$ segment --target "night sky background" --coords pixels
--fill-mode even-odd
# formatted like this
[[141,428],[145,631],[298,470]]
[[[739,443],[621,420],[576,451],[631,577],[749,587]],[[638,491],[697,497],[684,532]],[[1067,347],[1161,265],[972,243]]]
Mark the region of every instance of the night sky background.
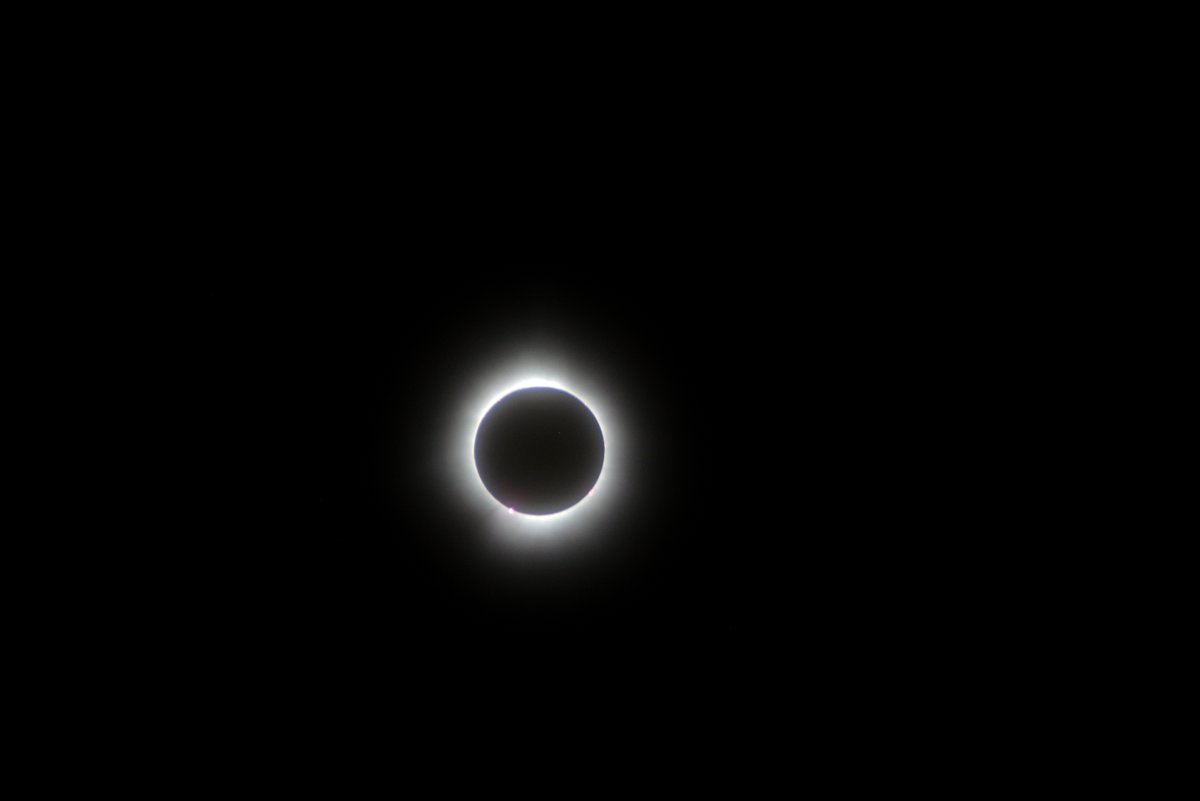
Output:
[[[89,246],[147,270],[108,283],[137,312],[116,320],[139,367],[137,412],[156,434],[143,510],[148,520],[125,559],[131,632],[147,632],[161,658],[195,672],[199,694],[290,698],[310,692],[381,703],[433,704],[461,696],[522,702],[670,696],[692,709],[750,706],[807,687],[823,705],[886,690],[972,627],[972,612],[952,600],[986,571],[982,551],[959,536],[992,510],[968,504],[980,482],[961,466],[979,423],[965,410],[996,388],[971,370],[985,346],[960,335],[987,304],[988,283],[945,268],[969,256],[990,259],[989,239],[972,236],[972,209],[954,205],[956,172],[934,188],[901,125],[881,141],[871,118],[842,113],[847,99],[817,85],[785,110],[767,85],[708,86],[740,111],[713,116],[711,94],[630,97],[636,122],[597,119],[595,106],[565,104],[542,126],[515,125],[537,100],[446,107],[457,95],[415,88],[402,104],[379,104],[371,83],[326,86],[314,78],[302,94],[242,83],[207,117],[165,95],[151,129],[117,139],[141,164],[91,159],[82,203],[106,206],[121,222],[89,233]],[[646,426],[631,440],[645,485],[616,519],[612,547],[570,570],[490,574],[470,562],[475,526],[427,466],[440,450],[439,425],[480,359],[533,336],[608,368]],[[785,125],[799,109],[810,123]]]
[[[903,660],[958,613],[942,605],[946,503],[925,480],[928,462],[918,414],[909,416],[920,360],[888,329],[900,317],[864,278],[825,279],[822,269],[744,269],[725,254],[682,253],[668,265],[608,257],[541,261],[437,260],[430,253],[413,257],[390,235],[358,255],[373,270],[325,270],[323,264],[354,259],[354,239],[289,248],[288,255],[315,268],[266,281],[200,279],[171,314],[187,331],[184,347],[172,346],[190,453],[169,508],[169,569],[156,575],[169,602],[150,611],[171,640],[211,671],[252,669],[275,695],[310,684],[425,703],[443,693],[539,704],[548,699],[659,696],[732,703],[801,675],[841,687],[903,675]],[[454,386],[472,378],[453,360],[468,352],[499,352],[532,330],[555,338],[571,352],[617,365],[624,395],[634,398],[649,435],[631,440],[647,484],[609,530],[596,530],[596,558],[559,570],[482,570],[471,555],[479,529],[427,465],[444,443],[437,426]]]
[[[35,639],[9,649],[51,684],[12,684],[51,736],[15,729],[54,764],[38,775],[103,778],[52,746],[65,734],[109,770],[165,767],[176,781],[216,775],[215,766],[262,767],[272,787],[330,764],[339,796],[375,760],[410,787],[409,772],[440,757],[437,790],[468,776],[506,793],[567,767],[557,793],[588,789],[619,768],[658,768],[665,786],[624,781],[621,793],[678,794],[682,777],[730,798],[811,789],[809,767],[826,768],[839,791],[861,777],[895,788],[906,770],[936,775],[982,754],[999,761],[985,781],[1028,756],[1052,762],[1070,736],[1042,722],[1059,697],[1087,692],[1085,723],[1108,708],[1053,659],[1087,618],[1110,623],[1069,579],[1084,576],[1130,594],[1121,575],[1085,564],[1095,539],[1076,506],[1105,515],[1113,498],[1078,504],[1063,489],[1110,440],[1093,398],[1060,392],[1088,357],[1115,384],[1108,347],[1077,311],[1133,326],[1120,304],[1087,295],[1098,283],[1084,246],[1111,240],[1077,194],[1105,204],[1112,195],[1101,139],[1059,122],[1087,94],[1070,47],[1087,28],[898,8],[785,11],[779,18],[702,9],[568,20],[530,9],[390,8],[338,18],[330,8],[188,13],[187,20],[97,7],[20,28],[29,52],[15,55],[12,164],[31,179],[14,187],[12,285],[15,360],[36,364],[36,379],[11,388],[51,412],[48,422],[12,415],[45,462],[17,467],[53,494],[37,511],[35,539],[52,553],[42,569],[13,557],[9,572],[35,578],[13,607]],[[488,532],[438,465],[448,456],[447,421],[530,344],[545,345],[612,392],[637,490],[588,500],[612,508],[562,562],[487,557]],[[1044,71],[1029,50],[1050,52],[1061,66]],[[710,781],[726,767],[732,788]]]

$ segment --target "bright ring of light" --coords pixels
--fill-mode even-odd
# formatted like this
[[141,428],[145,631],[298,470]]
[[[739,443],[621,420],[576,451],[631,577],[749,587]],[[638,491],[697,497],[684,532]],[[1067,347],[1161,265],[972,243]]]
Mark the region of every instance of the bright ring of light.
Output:
[[[608,393],[587,377],[542,358],[531,358],[479,382],[462,408],[454,428],[451,469],[468,509],[487,519],[487,528],[505,541],[526,543],[543,540],[551,532],[556,542],[568,535],[573,539],[592,531],[600,520],[616,508],[630,483],[624,438]],[[576,397],[592,412],[600,426],[605,445],[605,455],[600,474],[588,495],[575,505],[559,512],[543,515],[529,515],[507,508],[489,493],[479,476],[474,455],[475,438],[484,416],[500,400],[515,391],[535,387],[559,389]]]
[[[518,382],[497,395],[486,404],[478,416],[471,435],[469,456],[471,464],[475,468],[474,453],[474,445],[479,427],[487,413],[500,401],[515,391],[532,388],[548,388],[561,390],[569,393],[578,399],[592,412],[600,426],[607,450],[612,450],[608,445],[609,437],[602,418],[590,403],[576,392],[551,379],[529,378]],[[526,514],[504,506],[488,492],[479,476],[477,466],[475,470],[476,480],[491,501],[499,506],[510,515],[533,521],[545,522],[568,515],[592,499],[603,482],[607,465],[611,455],[606,454],[606,458],[601,467],[601,472],[587,496],[574,505],[564,510],[550,514],[540,515]]]

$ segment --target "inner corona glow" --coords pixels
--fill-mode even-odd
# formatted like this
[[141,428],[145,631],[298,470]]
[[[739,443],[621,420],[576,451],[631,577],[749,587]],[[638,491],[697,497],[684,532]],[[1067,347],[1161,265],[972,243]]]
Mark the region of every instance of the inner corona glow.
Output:
[[[591,529],[598,520],[614,508],[626,484],[621,479],[626,471],[623,465],[624,447],[622,432],[606,393],[586,377],[563,371],[526,368],[519,366],[479,382],[471,393],[460,417],[455,437],[453,472],[457,475],[463,498],[476,513],[487,516],[489,528],[505,540],[516,542],[530,542],[552,532],[554,541],[570,533],[572,537]],[[600,474],[588,495],[567,509],[547,515],[526,514],[505,506],[488,492],[478,472],[474,450],[477,433],[483,419],[496,403],[513,392],[530,388],[549,388],[564,391],[576,397],[591,411],[599,425],[605,445],[605,455]]]
[[602,418],[591,403],[577,392],[561,383],[552,379],[536,378],[527,378],[513,384],[491,398],[477,415],[471,436],[468,456],[470,464],[475,473],[477,484],[492,502],[500,506],[509,514],[524,521],[537,522],[551,522],[571,514],[591,498],[604,479],[608,458],[601,466],[601,471],[594,486],[585,497],[572,506],[555,513],[540,515],[527,514],[503,505],[488,492],[480,476],[475,462],[474,447],[476,436],[484,418],[495,405],[512,393],[523,389],[542,388],[557,389],[568,393],[579,399],[592,413],[596,418],[607,444],[608,434]]

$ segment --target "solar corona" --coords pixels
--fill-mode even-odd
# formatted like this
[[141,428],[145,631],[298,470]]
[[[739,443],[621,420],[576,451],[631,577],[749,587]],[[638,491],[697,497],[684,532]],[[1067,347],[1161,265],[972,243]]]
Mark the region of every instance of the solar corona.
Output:
[[551,515],[565,511],[587,498],[601,472],[604,459],[604,438],[598,422],[586,405],[572,394],[558,388],[533,386],[515,390],[502,398],[486,412],[478,428],[475,441],[474,458],[480,479],[489,493],[511,513],[535,516]]
[[592,377],[567,368],[547,369],[544,358],[530,368],[521,359],[480,378],[465,392],[463,409],[454,428],[450,467],[466,508],[486,521],[485,527],[502,545],[561,545],[591,536],[602,519],[617,509],[631,482],[623,434],[610,394]]

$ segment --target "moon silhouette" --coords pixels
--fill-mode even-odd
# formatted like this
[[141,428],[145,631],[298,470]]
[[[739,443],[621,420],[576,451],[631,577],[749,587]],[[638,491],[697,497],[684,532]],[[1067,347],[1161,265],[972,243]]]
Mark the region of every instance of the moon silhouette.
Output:
[[514,391],[500,399],[485,414],[477,430],[474,451],[476,467],[481,481],[491,496],[511,511],[529,515],[548,515],[563,511],[577,504],[588,495],[600,476],[605,456],[605,443],[599,422],[584,403],[566,391],[548,387],[532,387]]

